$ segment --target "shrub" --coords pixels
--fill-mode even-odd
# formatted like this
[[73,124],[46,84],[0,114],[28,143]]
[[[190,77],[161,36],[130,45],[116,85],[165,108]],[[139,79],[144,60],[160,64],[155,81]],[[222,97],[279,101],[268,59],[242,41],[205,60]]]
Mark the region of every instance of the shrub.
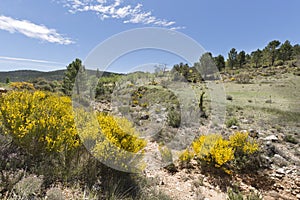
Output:
[[248,73],[241,73],[235,76],[237,77],[235,78],[237,82],[238,83],[242,84],[246,84],[250,83],[250,77]]
[[72,114],[71,99],[67,97],[62,97],[54,94],[37,91],[33,92],[23,91],[14,91],[9,93],[3,98],[1,100],[1,116],[6,134],[9,134],[12,138],[14,143],[23,148],[34,156],[37,156],[47,152],[63,152],[67,153],[67,151],[76,148],[80,145],[80,142],[75,129],[74,118]]
[[11,82],[10,85],[11,88],[15,90],[35,90],[35,89],[32,83],[24,82]]
[[230,146],[234,149],[236,156],[240,156],[236,154],[244,155],[251,154],[255,153],[259,149],[258,145],[254,140],[250,140],[250,139],[247,132],[241,133],[243,132],[236,132],[236,133],[230,136],[229,138]]
[[193,142],[192,146],[195,153],[198,158],[207,162],[212,164],[217,167],[220,167],[232,160],[233,160],[234,156],[234,152],[232,147],[230,147],[229,142],[229,141],[223,139],[221,135],[217,134],[209,134],[211,135],[200,136],[200,138]]
[[180,112],[176,110],[176,109],[172,107],[169,111],[168,114],[168,125],[172,127],[176,128],[180,127],[181,121],[181,116]]
[[226,200],[244,200],[243,195],[239,192],[240,191],[236,192],[231,189],[228,190],[228,191]]
[[216,134],[202,135],[192,143],[193,152],[191,152],[187,149],[178,157],[182,163],[189,162],[191,158],[195,155],[198,160],[215,167],[223,169],[227,173],[233,172],[229,169],[238,169],[241,167],[238,165],[243,165],[245,161],[244,158],[255,153],[259,150],[257,142],[249,138],[247,133],[236,132],[236,133],[230,136],[229,139],[224,139],[220,134]]
[[264,199],[262,197],[259,193],[251,191],[251,193],[250,194],[245,196],[239,191],[234,191],[233,189],[229,189],[228,191],[226,200],[260,200]]
[[179,160],[185,163],[189,163],[193,157],[193,153],[187,149],[183,151],[184,152],[179,155]]
[[23,198],[25,199],[29,198],[30,200],[32,197],[33,196],[37,196],[39,195],[41,191],[41,187],[43,183],[43,179],[42,178],[31,175],[31,176],[24,178],[17,183],[14,187],[14,189],[18,195],[18,196]]
[[[82,110],[76,113],[76,118],[77,126],[81,139],[87,148],[87,149],[91,151],[93,155],[101,161],[111,166],[118,167],[119,170],[135,170],[136,165],[140,165],[140,158],[143,149],[146,145],[146,141],[139,138],[139,135],[133,127],[133,124],[125,118],[117,117],[108,114],[102,113],[98,113],[95,115]],[[128,166],[129,161],[132,165]]]
[[229,128],[233,126],[237,126],[238,124],[238,120],[234,117],[233,117],[229,119],[225,122],[227,128]]
[[66,199],[64,194],[63,193],[62,189],[61,189],[57,187],[53,187],[55,188],[50,188],[46,193],[46,198],[50,200],[64,200]]
[[284,137],[284,141],[294,144],[297,144],[298,142],[296,138],[294,137],[292,136],[294,135],[287,135]]
[[274,66],[280,66],[284,65],[284,61],[282,60],[277,60],[274,62]]

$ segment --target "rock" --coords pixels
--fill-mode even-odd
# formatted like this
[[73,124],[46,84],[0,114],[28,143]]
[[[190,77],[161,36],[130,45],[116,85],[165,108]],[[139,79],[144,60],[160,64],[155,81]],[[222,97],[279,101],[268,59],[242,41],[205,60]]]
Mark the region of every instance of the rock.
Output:
[[285,169],[281,168],[278,168],[276,171],[276,173],[281,174],[285,174],[285,172],[286,174]]
[[281,167],[286,166],[287,166],[288,162],[281,156],[279,154],[275,154],[272,159],[273,163]]
[[142,113],[140,117],[141,120],[148,120],[150,116],[148,116],[150,115],[146,113]]
[[163,121],[163,119],[159,118],[157,119],[156,120],[157,123],[162,123]]
[[241,122],[245,124],[249,124],[249,120],[245,119],[242,119]]
[[261,155],[261,161],[260,165],[261,167],[270,168],[270,167],[272,163],[272,162],[271,158],[265,155]]
[[278,140],[277,136],[273,135],[272,135],[265,137],[264,140],[267,141],[277,142]]
[[238,126],[233,125],[232,127],[231,125],[231,129],[236,130],[238,129]]
[[165,111],[168,109],[164,107],[160,109],[162,110],[161,111],[165,112]]
[[249,136],[253,138],[257,138],[258,136],[258,132],[256,130],[252,129],[250,129],[249,132]]

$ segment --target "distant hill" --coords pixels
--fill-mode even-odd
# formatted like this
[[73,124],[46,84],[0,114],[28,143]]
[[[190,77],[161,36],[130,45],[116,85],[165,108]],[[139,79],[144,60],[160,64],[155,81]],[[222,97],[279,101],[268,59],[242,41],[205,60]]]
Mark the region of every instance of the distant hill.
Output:
[[[12,82],[30,81],[39,78],[44,78],[45,80],[52,81],[56,80],[58,81],[62,81],[66,70],[58,70],[54,71],[46,72],[31,70],[16,70],[18,71],[0,72],[0,82],[6,82],[7,77]],[[87,70],[88,75],[94,75],[96,74],[96,70]],[[117,73],[108,72],[104,72],[103,76],[108,76]]]

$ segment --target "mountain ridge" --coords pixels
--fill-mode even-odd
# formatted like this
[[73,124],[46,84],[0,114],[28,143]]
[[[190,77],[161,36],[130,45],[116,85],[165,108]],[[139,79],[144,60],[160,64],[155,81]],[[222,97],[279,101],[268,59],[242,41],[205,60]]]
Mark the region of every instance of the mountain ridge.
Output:
[[[6,82],[7,78],[9,81],[14,82],[31,81],[38,78],[44,78],[45,80],[52,81],[62,81],[64,76],[65,71],[66,73],[66,68],[61,70],[57,70],[45,72],[44,71],[32,70],[22,70],[4,71],[0,71],[0,82]],[[114,74],[119,74],[117,73],[103,71],[105,72],[99,72],[104,76],[108,76]],[[94,75],[96,74],[96,70],[92,70],[86,69],[88,75]]]

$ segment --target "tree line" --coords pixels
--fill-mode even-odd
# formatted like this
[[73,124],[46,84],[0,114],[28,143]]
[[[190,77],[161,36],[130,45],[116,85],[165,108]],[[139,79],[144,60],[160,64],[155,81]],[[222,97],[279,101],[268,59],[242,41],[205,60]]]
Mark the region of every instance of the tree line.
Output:
[[[226,61],[223,55],[213,56],[211,52],[207,52],[201,55],[199,61],[194,63],[192,67],[187,64],[182,63],[174,65],[172,71],[177,72],[189,82],[196,82],[202,78],[206,80],[213,78],[213,74],[218,71],[223,71],[229,69],[237,69],[251,67],[257,68],[260,67],[267,67],[271,66],[282,65],[289,61],[294,61],[300,58],[300,45],[298,44],[292,45],[288,39],[283,43],[277,40],[273,40],[267,44],[267,46],[262,49],[258,49],[250,53],[247,53],[243,50],[239,52],[233,47],[228,53]],[[198,75],[200,71],[201,76]]]
[[[267,44],[267,46],[262,49],[258,49],[248,54],[243,50],[239,52],[233,47],[228,53],[228,57],[226,62],[224,56],[220,55],[213,57],[211,53],[207,53],[215,63],[215,64],[219,70],[226,69],[224,68],[235,69],[245,67],[251,67],[274,66],[277,62],[282,65],[284,62],[293,60],[300,56],[300,45],[298,44],[292,45],[288,39],[283,43],[277,40],[273,40]],[[204,54],[201,58],[206,55]]]

